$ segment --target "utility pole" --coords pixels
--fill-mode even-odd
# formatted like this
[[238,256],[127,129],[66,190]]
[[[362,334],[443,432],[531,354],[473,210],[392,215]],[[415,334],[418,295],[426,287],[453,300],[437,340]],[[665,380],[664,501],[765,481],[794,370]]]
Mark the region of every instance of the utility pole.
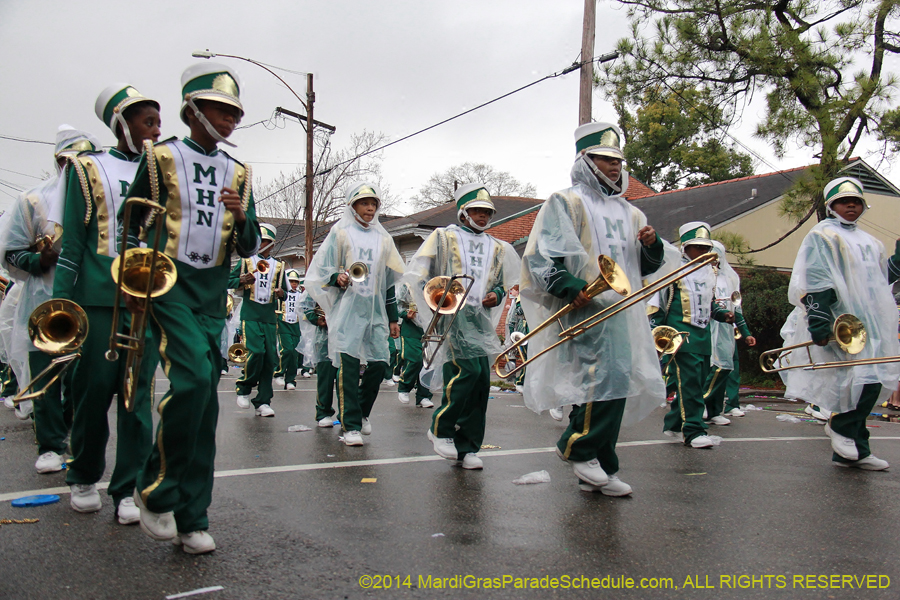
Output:
[[[580,75],[579,114],[579,126],[591,122],[592,114],[593,62],[586,62],[581,66]],[[596,25],[596,0],[585,0],[581,61],[588,61],[593,57]]]
[[306,192],[305,219],[305,272],[309,273],[308,268],[312,259],[313,249],[313,231],[314,227],[313,216],[313,194],[314,190],[313,157],[314,131],[313,108],[315,97],[313,89],[313,73],[307,73],[307,120],[306,169],[305,188]]

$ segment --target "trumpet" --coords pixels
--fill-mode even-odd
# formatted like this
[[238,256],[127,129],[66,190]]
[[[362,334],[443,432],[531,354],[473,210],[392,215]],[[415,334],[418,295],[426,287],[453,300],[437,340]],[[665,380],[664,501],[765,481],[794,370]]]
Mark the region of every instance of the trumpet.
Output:
[[[147,318],[151,299],[165,294],[174,286],[177,279],[176,266],[172,260],[157,250],[161,236],[162,226],[158,225],[152,247],[127,249],[127,235],[122,234],[121,249],[111,267],[112,278],[117,284],[113,308],[113,317],[108,350],[106,354],[107,360],[115,361],[119,358],[118,348],[127,350],[123,388],[124,406],[129,413],[133,410],[137,387],[136,383],[145,345]],[[132,315],[129,334],[119,333],[118,328],[119,304],[124,292],[140,301],[140,310]],[[132,208],[137,205],[155,210],[158,217],[164,215],[167,210],[155,201],[133,197],[126,201],[123,221],[128,228]],[[155,164],[147,167],[155,173]],[[152,156],[152,149],[145,155]]]
[[618,313],[631,307],[691,273],[715,262],[717,258],[716,253],[706,253],[683,265],[671,273],[633,293],[625,272],[611,259],[604,255],[598,255],[599,276],[585,288],[584,293],[590,299],[607,290],[612,290],[625,297],[615,303],[573,326],[563,329],[561,318],[576,308],[571,302],[533,329],[521,340],[516,344],[522,344],[541,331],[555,322],[559,323],[562,330],[558,335],[561,339],[536,353],[520,365],[506,374],[500,373],[499,358],[494,363],[494,373],[501,378],[509,378],[541,356],[560,345],[573,339]]
[[[719,304],[723,309],[727,309],[728,302],[731,302],[734,309],[740,308],[742,301],[742,294],[738,291],[734,291],[730,297],[720,298],[716,298],[715,302]],[[735,326],[734,331],[734,339],[738,340],[743,337],[740,331]]]
[[[28,334],[35,347],[48,354],[57,355],[46,368],[33,378],[12,400],[14,404],[42,397],[46,392],[80,356],[80,348],[85,340],[89,330],[89,325],[86,313],[77,303],[62,299],[52,299],[42,303],[31,313],[28,323]],[[39,390],[33,391],[41,380],[46,377],[50,378]]]
[[243,344],[239,343],[235,343],[228,348],[228,359],[236,364],[245,364],[249,357],[249,349]]
[[[475,279],[471,276],[466,274],[457,274],[452,276],[437,276],[429,280],[424,287],[424,292],[426,303],[434,314],[422,338],[423,354],[425,361],[423,369],[429,369],[437,353],[444,341],[458,313],[464,305]],[[433,335],[440,316],[450,315],[451,317],[445,328],[445,333],[441,335]],[[468,280],[468,284],[465,288],[459,281],[463,279]],[[432,343],[436,344],[432,351],[428,346]]]
[[[847,363],[862,364],[878,364],[870,361],[889,362],[898,362],[900,358],[895,361],[875,359],[864,359],[860,361],[842,361],[830,363],[813,363],[810,348],[815,342],[809,341],[802,343],[766,351],[760,354],[759,361],[761,370],[766,373],[771,373],[800,368],[832,368],[838,366],[854,366]],[[867,334],[865,326],[862,321],[853,315],[845,313],[838,316],[835,320],[830,341],[836,342],[840,349],[848,354],[854,355],[860,353],[864,348],[867,342]],[[810,362],[799,364],[791,364],[790,355],[793,351],[805,347]],[[894,357],[883,357],[887,359]]]
[[339,266],[339,270],[348,276],[350,280],[348,285],[361,284],[365,282],[368,277],[369,271],[368,267],[365,263],[358,261],[351,264],[349,268],[345,270],[343,266]]
[[678,350],[682,344],[686,342],[690,332],[685,331],[683,332],[669,326],[661,325],[652,329],[653,342],[660,359],[664,355],[674,355]]

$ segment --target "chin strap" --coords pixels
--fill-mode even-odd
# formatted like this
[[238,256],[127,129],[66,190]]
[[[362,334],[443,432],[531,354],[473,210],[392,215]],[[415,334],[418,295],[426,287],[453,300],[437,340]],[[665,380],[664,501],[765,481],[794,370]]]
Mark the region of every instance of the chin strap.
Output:
[[203,125],[209,135],[214,138],[217,142],[225,144],[236,149],[237,145],[229,141],[218,133],[202,112],[198,108],[192,99],[188,98],[185,103],[193,110],[195,115]]
[[123,134],[128,148],[134,155],[140,155],[144,149],[138,149],[133,142],[129,127],[125,119],[121,115],[117,115],[117,122],[121,125]]
[[[599,169],[588,156],[587,154],[583,154],[582,158],[589,168],[600,181],[602,183],[611,189],[616,193],[621,193],[622,191],[621,186],[616,183],[611,181],[606,175],[602,173]],[[621,182],[621,175],[620,180]]]
[[354,210],[353,210],[351,206],[351,213],[352,211],[354,217],[358,224],[365,228],[369,228],[369,223],[368,223]]
[[845,219],[833,211],[829,206],[826,210],[826,214],[836,219],[843,226],[847,228],[854,229],[856,228],[859,220],[865,212],[865,208],[860,214],[856,221],[849,221]]
[[479,226],[469,217],[468,213],[464,210],[459,210],[459,217],[464,218],[469,227],[473,229],[474,231],[483,232],[491,226],[491,220],[489,220],[484,227]]

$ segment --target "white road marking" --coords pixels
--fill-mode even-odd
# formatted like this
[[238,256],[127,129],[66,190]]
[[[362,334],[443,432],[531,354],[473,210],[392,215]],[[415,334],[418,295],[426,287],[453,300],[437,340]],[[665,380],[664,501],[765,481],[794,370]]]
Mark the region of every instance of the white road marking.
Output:
[[216,591],[224,590],[224,586],[213,586],[209,587],[201,588],[187,592],[166,596],[166,600],[173,600]]
[[[375,466],[427,462],[446,461],[442,457],[434,455],[391,458],[276,466],[216,471],[214,478],[222,478],[279,473],[285,473],[368,466]],[[740,442],[779,442],[802,441],[828,441],[823,435],[814,437],[771,437],[729,438],[723,439],[723,443]],[[71,492],[68,486],[64,487],[38,489],[0,494],[0,502],[7,502],[17,498],[40,494],[54,494],[63,495]],[[485,450],[484,457],[512,456],[555,452],[555,447],[544,447],[507,450]],[[631,447],[682,444],[679,440],[668,439],[666,440],[643,440],[617,443],[617,447]],[[900,440],[900,436],[891,436],[877,437],[873,436],[869,439],[879,441]],[[100,482],[96,484],[98,490],[108,489],[109,482]]]

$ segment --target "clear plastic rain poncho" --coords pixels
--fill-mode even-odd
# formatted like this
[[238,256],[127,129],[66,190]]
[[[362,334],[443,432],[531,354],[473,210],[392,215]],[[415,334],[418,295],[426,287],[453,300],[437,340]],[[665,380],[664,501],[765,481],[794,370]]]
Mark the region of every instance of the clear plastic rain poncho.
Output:
[[[740,278],[728,262],[724,246],[719,241],[713,241],[713,246],[719,258],[715,288],[715,301],[727,311],[736,311],[731,299],[732,293],[740,291]],[[714,320],[710,321],[712,356],[711,363],[724,370],[734,370],[733,358],[736,343],[735,336],[735,326],[731,324]]]
[[[432,232],[409,262],[404,281],[409,287],[417,307],[416,323],[427,330],[434,313],[426,302],[423,291],[426,284],[432,277],[466,274],[476,277],[466,300],[448,331],[451,315],[444,315],[438,320],[434,333],[438,335],[447,334],[445,341],[434,356],[431,367],[420,375],[421,382],[433,390],[442,388],[442,365],[450,360],[450,351],[455,358],[470,359],[486,356],[492,360],[503,351],[496,329],[502,316],[504,304],[501,299],[497,306],[490,308],[482,306],[483,298],[494,289],[501,286],[505,292],[518,283],[520,268],[520,259],[511,245],[485,233],[474,233],[455,224]],[[464,287],[469,285],[468,280],[459,280]]]
[[[833,289],[838,301],[830,307],[833,317],[848,312],[862,320],[867,330],[867,344],[860,354],[853,356],[843,353],[833,341],[824,347],[812,345],[809,349],[814,363],[899,355],[898,332],[898,312],[887,277],[887,259],[881,242],[854,225],[842,225],[837,220],[829,218],[815,225],[803,240],[794,265],[789,287],[789,301],[798,308],[790,315],[782,331],[787,346],[811,340],[801,299],[805,294]],[[884,363],[874,365],[811,370],[795,369],[781,373],[787,385],[786,397],[799,398],[833,412],[847,412],[857,406],[864,384],[881,383],[883,387],[878,402],[887,398],[896,387],[900,374],[900,363]],[[807,363],[809,359],[805,348],[791,352],[791,364]]]
[[[28,353],[37,350],[31,342],[27,330],[28,319],[36,307],[52,297],[55,265],[37,277],[17,268],[5,260],[7,252],[33,249],[39,239],[45,236],[51,236],[55,250],[61,250],[62,221],[65,193],[66,171],[61,172],[54,161],[54,176],[22,194],[7,212],[9,218],[4,218],[0,232],[0,257],[17,283],[19,294],[12,320],[12,328],[6,349],[10,365],[22,385],[32,380],[28,362]],[[62,125],[57,133],[56,154],[75,143],[84,140],[99,148],[101,144],[91,135]]]
[[[583,158],[579,156],[571,171],[573,187],[553,194],[543,205],[536,219],[523,259],[521,297],[526,318],[533,331],[557,311],[568,304],[547,292],[547,281],[556,268],[552,258],[562,258],[569,273],[590,283],[599,276],[598,255],[604,254],[616,261],[626,274],[633,290],[640,290],[642,281],[640,266],[641,246],[637,238],[638,231],[647,224],[645,215],[618,194],[610,196],[605,192]],[[647,320],[645,302],[639,302],[589,330],[574,340],[561,345],[529,364],[525,381],[525,404],[536,412],[568,405],[627,398],[623,425],[635,423],[650,413],[665,397],[665,388]],[[613,290],[595,296],[586,307],[569,312],[562,320],[564,327],[574,325],[623,298]],[[537,334],[529,344],[529,355],[533,356],[558,340],[559,325],[553,324]],[[627,188],[627,173],[623,172],[622,194]]]
[[304,357],[304,366],[313,368],[319,363],[325,361],[328,357],[328,332],[327,328],[318,327],[315,323],[308,321],[306,313],[315,309],[316,301],[306,292],[300,303],[302,317],[299,323],[301,334],[298,350]]
[[[367,363],[377,361],[390,362],[388,342],[389,327],[385,304],[387,290],[398,282],[404,271],[404,264],[392,238],[378,221],[381,205],[379,201],[375,217],[367,227],[363,227],[356,218],[356,213],[350,205],[345,206],[343,216],[333,227],[312,260],[305,279],[305,286],[310,295],[323,309],[328,323],[328,354],[336,368],[340,363],[340,354],[345,353]],[[357,262],[365,262],[370,272],[364,282],[351,284],[344,290],[328,284],[333,276]]]

